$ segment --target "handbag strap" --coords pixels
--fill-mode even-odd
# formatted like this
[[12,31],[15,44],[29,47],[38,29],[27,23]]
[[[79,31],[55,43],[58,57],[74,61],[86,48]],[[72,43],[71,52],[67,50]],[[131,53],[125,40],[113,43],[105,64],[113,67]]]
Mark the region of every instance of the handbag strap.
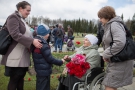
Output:
[[[130,37],[130,34],[132,39],[132,36],[128,29],[127,29],[126,25],[124,25],[123,23],[120,24],[119,22],[119,25],[122,27],[123,24],[123,27],[124,27],[126,34],[126,39],[129,36]],[[111,55],[114,55],[112,54],[111,49],[114,42],[113,42],[113,35],[112,36],[111,25],[110,25],[110,34],[111,34],[112,42],[110,43],[110,53],[111,53]],[[127,33],[129,33],[129,35],[127,36]],[[122,25],[121,24],[122,24]]]
[[113,38],[111,28],[111,24],[110,26],[110,31],[112,42],[110,44],[110,51],[111,55],[113,55],[111,51],[112,46],[114,42],[113,43]]
[[6,28],[7,19],[8,19],[7,17],[6,21],[2,27],[2,29],[1,30],[5,28]]

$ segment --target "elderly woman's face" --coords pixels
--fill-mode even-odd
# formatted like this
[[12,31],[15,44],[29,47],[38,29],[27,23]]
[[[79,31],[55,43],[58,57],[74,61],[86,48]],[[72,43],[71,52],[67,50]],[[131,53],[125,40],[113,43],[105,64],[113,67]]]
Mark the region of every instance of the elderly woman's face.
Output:
[[85,46],[86,47],[91,45],[91,44],[87,38],[84,38],[83,42],[83,46]]

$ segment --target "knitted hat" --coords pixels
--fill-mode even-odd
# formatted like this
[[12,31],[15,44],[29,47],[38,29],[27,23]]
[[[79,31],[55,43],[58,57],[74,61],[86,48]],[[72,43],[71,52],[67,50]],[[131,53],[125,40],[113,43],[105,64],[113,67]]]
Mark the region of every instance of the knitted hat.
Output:
[[91,34],[89,34],[84,37],[87,38],[90,42],[92,45],[97,44],[98,40],[99,39],[95,36]]
[[40,24],[37,28],[37,35],[45,36],[46,35],[50,33],[49,27],[47,25],[43,24],[41,26]]

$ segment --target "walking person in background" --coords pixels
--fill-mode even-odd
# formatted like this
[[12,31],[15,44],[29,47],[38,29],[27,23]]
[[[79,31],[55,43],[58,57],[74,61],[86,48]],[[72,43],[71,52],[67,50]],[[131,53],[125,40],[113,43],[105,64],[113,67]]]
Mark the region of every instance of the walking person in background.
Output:
[[54,37],[53,33],[54,29],[54,26],[51,26],[50,29],[51,30],[50,33],[50,40],[51,44],[54,44]]
[[52,66],[53,64],[61,66],[65,61],[63,59],[61,60],[56,59],[52,56],[51,51],[49,45],[46,40],[48,39],[50,31],[48,26],[43,24],[44,25],[39,25],[37,29],[37,36],[34,38],[39,39],[40,39],[42,44],[43,45],[41,49],[37,48],[34,46],[31,47],[32,55],[32,57],[34,61],[34,67],[37,74],[36,75],[36,90],[50,90],[50,75],[52,72]]
[[100,21],[98,21],[98,25],[97,36],[98,40],[97,44],[99,47],[102,42],[102,40],[104,33],[104,31],[102,26],[102,22]]
[[[56,47],[57,45],[56,40],[57,42],[57,36],[58,24],[56,24],[56,27],[54,29],[52,34],[54,35],[54,46]],[[57,52],[57,50],[56,50],[58,48],[55,48],[55,50],[53,52]]]
[[72,48],[75,48],[74,41],[73,42],[74,38],[73,34],[74,34],[73,30],[70,26],[69,24],[67,27],[68,28],[67,33],[68,31],[67,36],[68,34],[68,39],[67,43],[69,43],[71,39],[72,43]]
[[0,29],[1,31],[2,27],[0,24]]
[[4,65],[5,65],[5,76],[9,76],[10,77],[9,80],[7,90],[23,90],[24,82],[24,77],[28,68],[30,65],[30,54],[29,50],[31,45],[33,45],[38,48],[41,48],[42,46],[39,39],[34,39],[32,38],[29,26],[27,24],[24,19],[27,18],[30,13],[31,9],[31,5],[27,2],[25,1],[21,1],[23,2],[20,2],[16,5],[17,11],[9,16],[7,20],[6,26],[5,26],[9,32],[12,38],[12,42],[7,52],[2,58],[1,64]]
[[49,28],[50,32],[49,33],[48,39],[46,40],[49,45],[51,38],[50,40],[51,32],[51,28]]
[[57,38],[55,46],[55,50],[57,53],[57,48],[59,48],[59,52],[61,53],[62,51],[63,43],[64,33],[62,28],[62,24],[59,24],[58,27],[58,29],[56,33]]
[[62,24],[61,29],[63,34],[62,43],[62,47],[64,45],[64,41],[65,37],[66,34],[64,29]]
[[[98,16],[103,25],[104,33],[102,41],[103,41],[103,46],[104,50],[103,55],[103,60],[107,63],[106,74],[102,83],[105,85],[105,90],[117,90],[117,88],[132,84],[133,74],[133,60],[123,61],[125,62],[120,62],[114,63],[116,62],[111,62],[110,58],[114,55],[115,55],[121,51],[124,47],[126,42],[126,33],[124,27],[122,23],[124,23],[120,16],[116,16],[114,8],[110,6],[104,6],[106,7],[102,7],[98,12]],[[110,45],[111,41],[112,43],[112,39],[113,37],[113,41],[112,48]],[[111,31],[112,33],[112,38],[111,35]],[[111,49],[111,53],[110,51]]]
[[70,26],[69,24],[67,27],[68,31],[67,29],[68,34],[68,38],[74,37],[73,36],[73,30]]

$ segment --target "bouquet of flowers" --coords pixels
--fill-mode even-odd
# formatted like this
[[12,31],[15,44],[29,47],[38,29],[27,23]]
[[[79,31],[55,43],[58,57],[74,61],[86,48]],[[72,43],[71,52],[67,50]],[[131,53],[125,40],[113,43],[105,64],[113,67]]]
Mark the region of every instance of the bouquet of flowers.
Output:
[[86,73],[87,69],[91,68],[90,67],[89,63],[85,61],[86,57],[85,55],[81,54],[76,54],[71,60],[70,62],[66,64],[67,70],[68,68],[68,73],[71,75],[73,75],[79,78],[80,78]]

